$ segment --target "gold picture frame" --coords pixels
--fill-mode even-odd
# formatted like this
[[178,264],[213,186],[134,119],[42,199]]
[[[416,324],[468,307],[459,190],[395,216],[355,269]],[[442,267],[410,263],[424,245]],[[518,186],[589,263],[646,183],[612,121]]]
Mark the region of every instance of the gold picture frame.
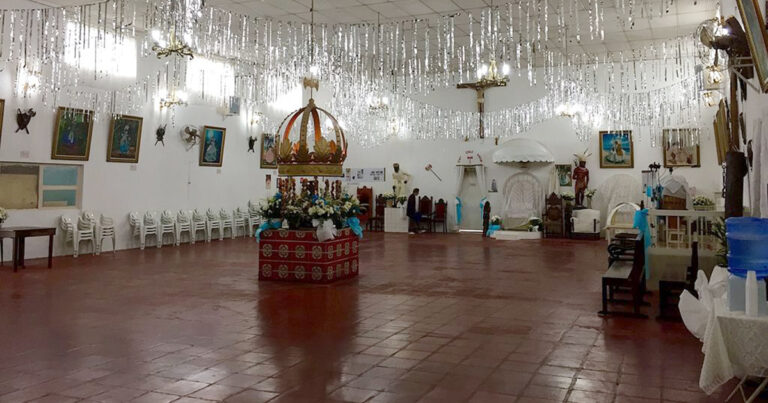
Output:
[[742,23],[744,27],[752,58],[752,62],[756,69],[759,82],[759,86],[763,92],[768,92],[768,33],[758,0],[736,0],[742,19]]
[[275,135],[268,133],[261,133],[260,156],[260,169],[277,169],[277,153]]
[[728,128],[728,114],[725,100],[721,100],[713,124],[718,162],[719,166],[725,162],[726,154],[729,149],[730,138]]
[[199,166],[217,167],[221,167],[223,163],[223,157],[226,134],[226,128],[210,126],[204,126],[200,145]]
[[615,131],[599,131],[599,146],[600,168],[617,169],[625,168],[629,169],[634,168],[634,148],[631,130],[619,130]]
[[106,158],[107,162],[134,163],[138,164],[143,122],[143,118],[141,117],[126,115],[120,115],[111,117],[109,131],[109,137],[107,145],[107,154]]
[[[680,133],[684,136],[691,136],[691,134],[698,131],[698,129],[690,128],[673,128],[671,129],[662,129],[662,157],[665,168],[694,167],[701,167],[700,154],[700,147],[699,143],[686,145],[680,144]],[[678,142],[670,142],[670,136],[676,132]]]
[[73,108],[58,107],[56,115],[52,144],[51,159],[60,160],[71,160],[88,161],[89,157],[91,142],[93,123],[93,111]]

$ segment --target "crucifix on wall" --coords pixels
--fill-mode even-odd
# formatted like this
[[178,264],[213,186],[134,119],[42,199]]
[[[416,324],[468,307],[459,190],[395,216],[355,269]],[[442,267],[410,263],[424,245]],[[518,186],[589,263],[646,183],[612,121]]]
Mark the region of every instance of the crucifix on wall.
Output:
[[477,101],[479,116],[479,138],[485,138],[484,127],[484,116],[485,90],[489,88],[498,87],[506,87],[507,83],[507,77],[498,75],[495,61],[492,60],[487,72],[476,82],[472,83],[463,83],[457,84],[457,89],[472,89],[476,91],[477,95]]

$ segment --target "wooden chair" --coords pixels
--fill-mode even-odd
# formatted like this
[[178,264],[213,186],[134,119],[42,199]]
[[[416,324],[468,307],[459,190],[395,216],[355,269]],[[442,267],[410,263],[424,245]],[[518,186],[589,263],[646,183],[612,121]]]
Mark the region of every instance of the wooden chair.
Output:
[[[610,244],[608,249],[609,253],[609,268],[602,277],[602,310],[597,314],[602,315],[623,315],[644,318],[648,317],[640,312],[640,307],[645,304],[643,298],[645,291],[644,276],[645,253],[642,233],[638,233],[634,238],[632,247],[628,247],[618,244]],[[626,303],[631,304],[633,308],[631,312],[621,311],[608,311],[608,302],[617,304]],[[614,298],[615,291],[620,288],[628,289],[631,297],[629,300],[621,300]]]
[[360,225],[364,227],[367,226],[368,221],[372,216],[372,212],[373,192],[372,188],[363,186],[363,187],[357,189],[357,197],[359,201],[360,205],[360,213],[356,216],[360,221]]
[[418,210],[421,215],[421,223],[425,225],[427,230],[432,231],[433,211],[433,198],[431,197],[424,196],[419,199],[419,210]]
[[698,241],[693,241],[692,246],[691,264],[687,267],[685,281],[675,280],[659,280],[659,319],[664,319],[681,320],[680,314],[677,308],[680,296],[684,290],[687,290],[696,297],[695,283],[699,268],[698,259]]
[[447,203],[443,199],[439,199],[435,204],[434,213],[431,221],[432,225],[432,231],[436,233],[436,225],[442,223],[443,233],[447,233],[447,224],[446,220],[447,214]]
[[368,223],[368,227],[370,231],[384,231],[384,219],[386,203],[383,197],[380,195],[375,198],[375,208],[374,206],[375,215],[369,218]]
[[545,203],[544,226],[544,236],[548,238],[553,237],[561,237],[565,235],[564,222],[563,199],[555,193],[551,193],[547,198]]

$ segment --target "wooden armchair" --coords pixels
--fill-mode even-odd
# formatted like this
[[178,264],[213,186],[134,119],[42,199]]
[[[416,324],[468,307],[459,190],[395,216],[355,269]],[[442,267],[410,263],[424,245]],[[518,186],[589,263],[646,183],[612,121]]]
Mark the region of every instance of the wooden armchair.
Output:
[[447,233],[447,224],[446,220],[447,214],[447,203],[443,199],[439,199],[435,204],[434,213],[431,221],[432,225],[432,231],[436,233],[436,224],[442,224],[443,233]]
[[375,202],[374,208],[375,214],[369,218],[368,223],[368,227],[370,231],[384,231],[384,219],[386,203],[383,197],[380,195],[376,197]]
[[419,199],[419,210],[418,210],[421,215],[421,223],[424,224],[427,229],[431,231],[432,227],[433,218],[433,198],[431,197],[424,196]]
[[372,215],[372,211],[373,193],[372,188],[367,187],[363,186],[362,188],[357,188],[357,197],[360,203],[360,213],[356,216],[360,221],[361,226],[365,227]]
[[[644,318],[648,317],[640,312],[640,307],[646,304],[643,300],[645,289],[644,275],[645,253],[643,234],[639,233],[633,238],[631,248],[621,244],[610,244],[608,249],[610,257],[608,269],[602,277],[602,309],[598,314],[603,315],[616,314]],[[631,312],[621,311],[608,311],[608,302],[618,304],[631,304],[633,308]],[[619,289],[628,289],[631,297],[629,300],[621,300],[614,298],[614,293]]]

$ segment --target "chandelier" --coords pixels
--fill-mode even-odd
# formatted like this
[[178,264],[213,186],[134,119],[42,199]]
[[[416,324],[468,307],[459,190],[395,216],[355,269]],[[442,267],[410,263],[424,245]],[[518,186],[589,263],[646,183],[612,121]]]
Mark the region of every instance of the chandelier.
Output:
[[177,106],[187,106],[186,97],[186,92],[173,90],[167,95],[161,97],[160,102],[160,106],[161,110],[164,108],[171,109]]
[[192,50],[188,45],[178,39],[175,32],[175,29],[171,29],[168,43],[163,40],[158,30],[153,30],[152,35],[154,43],[151,49],[155,52],[158,59],[174,55],[178,56],[182,58],[188,57],[193,60],[194,56]]
[[482,86],[492,87],[502,86],[506,86],[509,79],[508,75],[509,73],[509,65],[505,63],[502,67],[502,73],[499,74],[495,59],[491,59],[488,65],[484,64],[477,70],[478,84]]

